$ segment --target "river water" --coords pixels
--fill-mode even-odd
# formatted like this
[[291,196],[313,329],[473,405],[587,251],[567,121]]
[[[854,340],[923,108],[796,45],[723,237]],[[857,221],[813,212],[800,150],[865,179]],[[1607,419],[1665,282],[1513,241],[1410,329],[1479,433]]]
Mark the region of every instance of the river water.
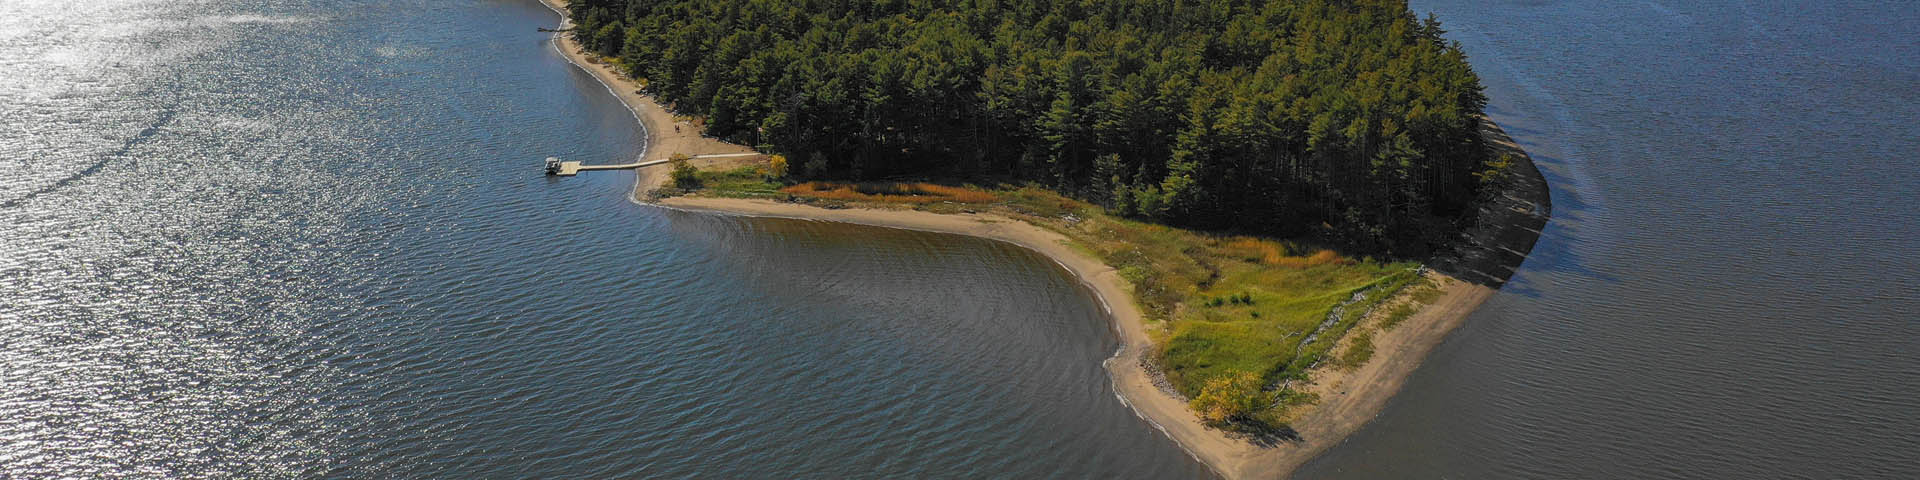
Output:
[[[541,28],[557,18],[534,1],[219,2],[23,0],[0,8],[0,217],[0,477],[184,478],[905,477],[1197,478],[1208,473],[1113,398],[1100,364],[1117,345],[1091,296],[1054,264],[1021,249],[967,238],[821,223],[680,213],[627,203],[631,175],[605,172],[556,181],[536,174],[541,157],[615,163],[640,154],[643,136],[601,86],[554,54]],[[1553,187],[1554,222],[1512,282],[1441,346],[1375,422],[1301,471],[1302,478],[1920,478],[1920,220],[1920,17],[1904,2],[1615,2],[1415,0],[1415,11],[1436,13],[1469,52],[1494,101],[1489,113],[1534,154]]]
[[633,119],[597,82],[556,55],[544,33],[559,17],[535,1],[59,1],[0,2],[0,183],[0,478],[498,478],[1195,477],[1208,472],[1113,397],[1102,363],[1119,345],[1091,293],[1051,261],[1018,247],[968,238],[823,223],[690,214],[631,204],[632,174],[610,171],[552,180],[538,171],[546,155],[606,164],[636,158],[644,140]]
[[1920,11],[1909,1],[1550,1],[1414,0],[1414,11],[1435,14],[1466,48],[1492,99],[1490,114],[1533,154],[1552,186],[1554,219],[1515,279],[1440,346],[1374,423],[1300,472],[1307,478],[1920,478],[1920,206]]

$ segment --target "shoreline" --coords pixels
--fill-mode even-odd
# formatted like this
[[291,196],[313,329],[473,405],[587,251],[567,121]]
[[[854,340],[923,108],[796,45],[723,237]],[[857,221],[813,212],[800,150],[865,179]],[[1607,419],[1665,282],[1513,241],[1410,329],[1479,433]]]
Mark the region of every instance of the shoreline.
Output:
[[746,199],[705,197],[671,197],[658,202],[666,208],[728,215],[826,221],[970,236],[1010,243],[1039,253],[1064,268],[1087,286],[1100,303],[1122,345],[1116,353],[1103,362],[1117,397],[1140,417],[1174,440],[1178,446],[1223,477],[1241,479],[1223,466],[1239,464],[1234,458],[1247,453],[1239,450],[1258,450],[1255,446],[1206,427],[1181,400],[1160,390],[1146,369],[1140,366],[1151,345],[1144,316],[1134,302],[1113,299],[1132,299],[1132,287],[1113,267],[1074,249],[1063,235],[1022,221],[991,214],[938,214],[918,211],[857,208],[828,209],[806,205]]
[[[594,62],[566,32],[554,32],[551,38],[554,49],[564,58],[596,79],[633,114],[647,139],[637,162],[668,159],[672,154],[701,155],[760,153],[749,147],[729,143],[701,135],[699,127],[689,122],[679,120],[665,107],[648,95],[641,93],[642,87],[609,64]],[[640,203],[644,193],[665,185],[668,168],[636,168],[636,184],[629,198]],[[760,158],[756,156],[690,160],[695,167],[710,168],[749,162]],[[562,18],[558,30],[572,29],[574,25],[565,11],[567,0],[539,0],[543,4]]]
[[[676,196],[660,200],[656,205],[671,209],[724,215],[838,222],[969,236],[1005,242],[1035,251],[1065,268],[1090,289],[1108,315],[1123,347],[1103,363],[1117,398],[1185,451],[1224,478],[1288,478],[1299,467],[1344,440],[1374,418],[1436,346],[1498,290],[1498,285],[1466,280],[1446,266],[1437,266],[1427,274],[1441,291],[1440,296],[1392,329],[1377,332],[1374,341],[1375,353],[1369,361],[1349,371],[1326,365],[1312,370],[1314,390],[1321,398],[1291,424],[1299,439],[1268,447],[1205,425],[1181,399],[1161,389],[1143,363],[1152,346],[1145,317],[1131,300],[1133,288],[1113,267],[1074,248],[1064,235],[1015,219],[983,213],[943,214],[903,209],[848,208],[830,209],[810,205],[754,199]],[[1529,251],[1544,222],[1545,182],[1529,157],[1518,157],[1516,165],[1517,180],[1499,198],[1481,207],[1483,216],[1493,217],[1472,229],[1473,249],[1485,251]],[[1505,271],[1497,280],[1503,282],[1526,256],[1463,259],[1468,272]],[[1489,134],[1503,150],[1518,151],[1494,125]]]
[[[1152,346],[1146,321],[1133,299],[1131,286],[1113,267],[1074,248],[1064,236],[1029,223],[990,214],[940,214],[920,211],[861,208],[833,209],[773,201],[707,197],[671,197],[654,204],[666,208],[730,215],[828,221],[972,236],[1016,244],[1052,259],[1089,287],[1108,314],[1123,347],[1104,362],[1117,398],[1192,456],[1225,478],[1282,478],[1370,422],[1437,345],[1483,302],[1492,296],[1531,250],[1551,212],[1546,185],[1535,164],[1489,119],[1483,133],[1498,154],[1513,154],[1515,165],[1499,194],[1481,206],[1480,218],[1465,236],[1471,239],[1453,258],[1439,263],[1431,275],[1440,281],[1442,295],[1394,328],[1377,334],[1373,359],[1347,372],[1324,365],[1312,371],[1321,399],[1291,424],[1299,439],[1267,448],[1204,425],[1182,400],[1162,391],[1142,363]],[[663,132],[677,121],[664,107],[638,92],[639,86],[607,65],[591,62],[567,35],[555,33],[554,47],[573,64],[589,72],[632,111],[649,138],[642,157],[667,158],[660,151],[692,155],[754,152],[750,148],[703,137],[685,124],[675,132]],[[630,200],[640,204],[645,193],[665,184],[667,168],[639,168]],[[573,26],[564,11],[565,0],[540,0],[562,17],[561,29]],[[730,158],[711,161],[694,160],[697,167],[710,168],[753,161]]]

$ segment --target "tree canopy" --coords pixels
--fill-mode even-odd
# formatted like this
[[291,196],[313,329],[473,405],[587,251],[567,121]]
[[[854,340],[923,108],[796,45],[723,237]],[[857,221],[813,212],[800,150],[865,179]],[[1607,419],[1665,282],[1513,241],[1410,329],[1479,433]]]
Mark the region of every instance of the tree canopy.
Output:
[[573,0],[574,38],[601,55],[619,58],[658,97],[683,113],[706,116],[708,133],[800,159],[795,175],[838,178],[925,177],[1005,178],[1036,182],[1131,215],[1196,227],[1293,234],[1325,225],[1354,241],[1384,247],[1423,245],[1445,234],[1430,228],[1464,211],[1477,192],[1486,148],[1477,132],[1486,97],[1458,45],[1444,40],[1437,21],[1416,19],[1402,0]]

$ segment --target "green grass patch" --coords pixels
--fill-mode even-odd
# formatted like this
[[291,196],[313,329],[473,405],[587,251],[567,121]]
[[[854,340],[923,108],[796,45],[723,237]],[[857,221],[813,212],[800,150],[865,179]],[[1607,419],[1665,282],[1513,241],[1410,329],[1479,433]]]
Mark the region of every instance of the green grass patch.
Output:
[[[1414,263],[1350,258],[1331,251],[1273,239],[1220,235],[1186,230],[1107,215],[1103,209],[1034,187],[1000,190],[1006,213],[1064,234],[1082,250],[1104,260],[1132,284],[1143,311],[1158,325],[1156,360],[1176,389],[1194,399],[1207,392],[1207,385],[1250,372],[1267,385],[1305,377],[1307,370],[1325,360],[1329,351],[1368,313],[1420,278],[1413,273]],[[1279,421],[1283,409],[1310,400],[1294,390],[1265,391],[1269,409],[1242,415],[1239,421]],[[1329,314],[1364,290],[1366,297],[1347,306],[1330,325]]]
[[1383,330],[1390,330],[1415,314],[1426,305],[1430,304],[1442,294],[1441,290],[1428,279],[1422,277],[1406,287],[1406,300],[1389,307],[1382,316],[1379,322],[1379,328]]
[[1364,330],[1353,335],[1347,348],[1340,356],[1339,364],[1342,368],[1349,369],[1356,368],[1366,363],[1371,357],[1374,352],[1373,340],[1374,332],[1369,330]]
[[1333,347],[1374,308],[1388,301],[1405,286],[1418,278],[1411,270],[1402,270],[1386,275],[1370,285],[1353,290],[1356,294],[1364,292],[1365,298],[1346,305],[1337,319],[1309,344],[1302,346],[1285,371],[1278,373],[1284,378],[1304,378],[1305,372],[1322,361]]

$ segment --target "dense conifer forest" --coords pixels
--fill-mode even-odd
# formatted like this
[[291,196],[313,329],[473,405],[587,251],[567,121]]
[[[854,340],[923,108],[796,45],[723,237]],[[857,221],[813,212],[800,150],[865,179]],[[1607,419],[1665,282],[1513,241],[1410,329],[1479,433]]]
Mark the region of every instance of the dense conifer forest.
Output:
[[1433,19],[1417,19],[1402,0],[798,0],[574,0],[569,7],[581,45],[622,65],[681,113],[706,117],[711,134],[787,155],[800,178],[958,178],[1033,182],[1109,206],[1113,212],[1187,226],[1282,235],[1329,233],[1363,247],[1415,252],[1443,240],[1477,193],[1489,159],[1478,130],[1485,97],[1463,54]]

